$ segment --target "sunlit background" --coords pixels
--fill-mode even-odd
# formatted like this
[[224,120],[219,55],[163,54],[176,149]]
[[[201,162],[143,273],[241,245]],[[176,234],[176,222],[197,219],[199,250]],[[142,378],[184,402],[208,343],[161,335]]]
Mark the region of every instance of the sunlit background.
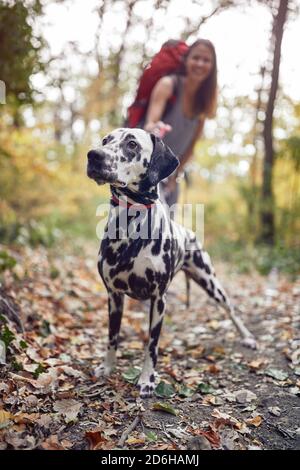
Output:
[[[208,0],[115,0],[53,0],[17,2],[3,1],[0,7],[0,27],[4,39],[0,60],[0,78],[7,84],[7,101],[1,107],[0,130],[1,171],[0,178],[1,190],[0,222],[2,239],[12,243],[40,242],[51,244],[57,237],[76,239],[86,238],[96,243],[96,206],[109,198],[109,189],[95,186],[85,175],[86,150],[99,141],[102,135],[123,123],[127,107],[133,99],[142,69],[168,38],[183,39],[189,44],[200,37],[210,39],[216,47],[218,66],[219,98],[217,117],[206,122],[203,137],[196,146],[194,158],[189,167],[191,185],[182,184],[182,202],[205,203],[205,241],[218,254],[227,255],[233,245],[239,249],[248,246],[251,254],[260,237],[261,186],[265,153],[263,135],[266,108],[270,94],[274,40],[272,31],[280,0]],[[289,0],[282,42],[279,81],[273,117],[273,141],[276,158],[273,169],[275,231],[273,248],[294,260],[299,240],[300,94],[300,63],[298,59],[300,39],[299,1]],[[268,254],[262,268],[267,272],[277,260]],[[31,44],[27,51],[14,50],[13,43]],[[21,27],[23,21],[28,25],[28,36],[22,38]],[[10,24],[8,20],[9,9],[14,10]],[[251,263],[246,262],[242,268],[247,270]]]

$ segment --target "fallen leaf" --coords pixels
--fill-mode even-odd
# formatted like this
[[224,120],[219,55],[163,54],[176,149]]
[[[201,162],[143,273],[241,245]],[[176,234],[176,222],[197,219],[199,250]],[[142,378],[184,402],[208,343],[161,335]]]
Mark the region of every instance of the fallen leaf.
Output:
[[[56,435],[50,435],[45,441],[41,443],[41,447],[46,450],[65,450],[68,448],[72,447],[72,443],[69,442],[71,441],[61,441],[61,444],[58,440],[58,436]],[[67,447],[63,445],[64,442],[68,444],[68,446]]]
[[234,394],[238,403],[242,404],[251,402],[252,401],[257,399],[257,395],[254,393],[246,389],[241,389],[241,390],[234,392]]
[[178,412],[171,406],[167,404],[161,403],[154,403],[152,407],[153,410],[163,411],[164,412],[169,413],[173,415],[177,416]]
[[138,350],[142,350],[144,346],[143,345],[141,341],[132,341],[128,343],[128,347],[131,351],[133,349]]
[[8,426],[13,418],[13,417],[10,412],[8,412],[4,410],[0,409],[0,429],[2,429]]
[[215,364],[210,364],[212,365],[208,365],[205,370],[210,373],[213,374],[218,374],[222,369],[223,368],[219,365]]
[[208,326],[215,331],[219,330],[220,326],[220,323],[216,320],[210,320],[212,321],[208,322]]
[[199,429],[192,429],[192,431],[189,427],[189,432],[190,432],[196,436],[202,436],[206,438],[212,445],[213,447],[218,448],[220,445],[220,437],[216,430],[211,429],[206,431],[207,430]]
[[209,394],[213,393],[214,389],[209,384],[202,382],[200,382],[197,387],[197,391],[201,392],[203,394]]
[[146,438],[151,442],[156,442],[158,438],[156,434],[152,431],[145,431]]
[[91,450],[100,449],[101,449],[101,446],[107,443],[107,439],[103,436],[103,432],[101,429],[97,428],[96,429],[89,431],[85,432],[85,436],[89,442],[89,446]]
[[266,375],[280,381],[283,381],[287,379],[288,377],[288,373],[282,370],[273,368],[270,368],[265,371],[265,373]]
[[232,425],[236,427],[237,428],[241,427],[241,423],[235,418],[226,413],[219,411],[221,410],[216,409],[215,408],[211,414],[213,417],[217,418],[218,421],[214,420],[214,425],[217,427],[224,425]]
[[159,397],[168,398],[169,398],[175,395],[175,390],[172,385],[167,383],[168,382],[161,381],[157,386],[154,391],[155,395]]
[[50,424],[53,420],[52,416],[51,415],[43,414],[37,421],[37,422],[41,427],[48,428]]
[[246,423],[253,426],[258,427],[260,426],[263,420],[261,416],[258,415],[253,418],[248,419],[247,418]]
[[269,407],[268,410],[272,415],[276,416],[280,416],[281,414],[281,409],[279,407],[275,406],[276,407]]
[[268,362],[266,359],[262,358],[258,358],[258,359],[253,360],[247,365],[253,370],[257,370],[259,369]]
[[20,413],[16,415],[15,415],[13,419],[14,419],[14,422],[22,424],[21,423],[27,424],[25,423],[35,423],[39,419],[40,415],[39,413],[34,413],[30,414],[26,413]]
[[54,404],[54,410],[61,414],[65,416],[65,420],[67,424],[68,423],[76,420],[82,406],[82,404],[72,399],[62,399],[64,400],[56,401]]
[[6,347],[5,343],[1,340],[0,341],[0,364],[5,365],[6,363]]
[[190,397],[194,394],[194,390],[191,388],[185,385],[182,385],[178,392],[179,396],[184,397]]
[[122,377],[123,377],[125,381],[130,382],[128,383],[136,384],[138,379],[141,372],[141,370],[137,368],[133,367],[132,367],[128,369],[123,373],[122,372]]
[[130,445],[141,445],[145,444],[145,438],[139,438],[131,437],[133,438],[128,438],[126,441],[127,444]]

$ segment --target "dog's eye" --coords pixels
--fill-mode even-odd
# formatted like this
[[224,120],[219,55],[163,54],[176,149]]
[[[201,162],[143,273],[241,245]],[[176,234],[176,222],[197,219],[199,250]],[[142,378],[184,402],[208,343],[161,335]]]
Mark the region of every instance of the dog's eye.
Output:
[[131,149],[135,149],[137,147],[137,143],[134,141],[129,141],[128,143],[128,147]]
[[102,145],[105,146],[107,144],[108,140],[107,138],[104,138],[102,142]]

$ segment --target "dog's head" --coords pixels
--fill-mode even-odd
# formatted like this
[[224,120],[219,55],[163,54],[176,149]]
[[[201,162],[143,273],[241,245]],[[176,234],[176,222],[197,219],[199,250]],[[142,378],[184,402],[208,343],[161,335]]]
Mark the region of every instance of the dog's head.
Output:
[[161,139],[141,129],[133,129],[121,128],[115,130],[103,138],[101,147],[88,151],[88,158],[87,175],[99,184],[109,183],[113,186],[120,187],[127,187],[136,192],[145,192],[156,185],[162,180],[172,174],[179,164],[178,160],[171,150],[165,145]]

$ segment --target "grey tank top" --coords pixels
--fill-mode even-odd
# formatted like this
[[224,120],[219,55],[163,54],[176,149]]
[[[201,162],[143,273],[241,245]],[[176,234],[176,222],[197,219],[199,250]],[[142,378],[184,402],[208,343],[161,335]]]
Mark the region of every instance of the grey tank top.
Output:
[[[171,149],[178,158],[181,159],[189,147],[195,135],[199,122],[199,117],[189,118],[184,115],[182,107],[183,81],[183,77],[178,75],[172,75],[174,86],[174,92],[176,97],[175,103],[168,104],[165,110],[161,120],[166,123],[172,126],[172,131],[166,134],[163,140]],[[143,119],[137,127],[143,128],[145,124],[145,119]]]
[[167,107],[162,117],[162,121],[172,126],[172,131],[166,134],[163,140],[171,149],[179,159],[181,159],[193,140],[199,123],[199,117],[189,118],[184,115],[182,103],[183,85],[183,77],[179,76],[172,76],[174,83],[174,89],[176,97],[175,103]]

